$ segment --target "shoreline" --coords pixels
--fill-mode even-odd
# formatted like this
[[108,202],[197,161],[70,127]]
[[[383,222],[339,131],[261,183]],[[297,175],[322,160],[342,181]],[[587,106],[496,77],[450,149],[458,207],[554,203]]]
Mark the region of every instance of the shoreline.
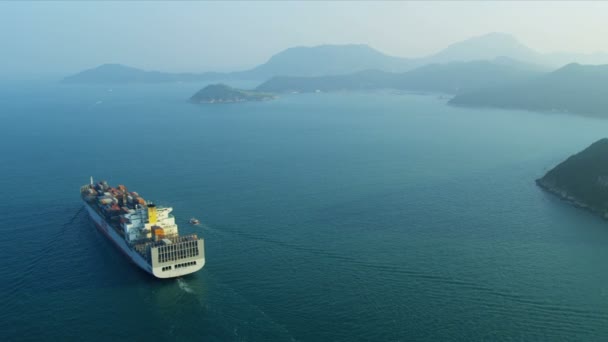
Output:
[[608,212],[604,212],[578,199],[571,195],[565,190],[552,186],[548,184],[541,178],[535,180],[535,182],[540,188],[549,193],[557,197],[561,200],[566,202],[571,205],[577,208],[585,210],[599,216],[600,217],[605,220],[608,220]]

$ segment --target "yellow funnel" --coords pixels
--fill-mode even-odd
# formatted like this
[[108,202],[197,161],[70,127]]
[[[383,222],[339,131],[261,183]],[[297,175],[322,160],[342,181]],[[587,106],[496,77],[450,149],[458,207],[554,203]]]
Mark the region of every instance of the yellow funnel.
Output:
[[148,207],[148,222],[151,224],[155,224],[157,221],[157,213],[156,208],[154,204],[149,204]]

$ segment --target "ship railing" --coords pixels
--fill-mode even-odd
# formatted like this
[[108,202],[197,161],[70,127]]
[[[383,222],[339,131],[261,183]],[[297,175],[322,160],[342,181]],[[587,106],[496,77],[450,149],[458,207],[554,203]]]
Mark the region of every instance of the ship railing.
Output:
[[197,236],[194,232],[193,234],[182,235],[176,234],[166,235],[160,240],[155,240],[150,238],[146,238],[137,240],[134,240],[130,242],[131,245],[146,244],[152,244],[154,248],[156,246],[161,246],[165,244],[162,240],[168,239],[173,243],[177,243],[185,241],[192,241],[202,239]]

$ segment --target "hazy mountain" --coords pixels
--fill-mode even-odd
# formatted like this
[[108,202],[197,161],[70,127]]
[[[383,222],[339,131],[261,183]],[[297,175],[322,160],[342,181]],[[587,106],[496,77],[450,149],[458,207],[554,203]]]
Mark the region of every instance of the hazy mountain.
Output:
[[171,73],[152,71],[146,71],[117,64],[106,64],[65,78],[64,82],[83,83],[122,83],[145,82],[201,81],[220,80],[265,80],[277,76],[302,76],[306,77],[351,74],[367,70],[375,70],[387,72],[404,72],[429,64],[489,60],[496,64],[510,65],[521,69],[538,70],[553,69],[575,61],[593,64],[602,63],[608,64],[608,54],[601,53],[589,54],[554,53],[550,54],[541,54],[526,46],[510,35],[502,33],[491,33],[452,44],[435,54],[422,58],[410,59],[390,56],[382,53],[366,45],[325,45],[310,47],[296,47],[287,49],[274,55],[265,63],[249,70],[225,73],[208,72],[204,73]]
[[587,208],[608,218],[608,139],[604,138],[596,142],[581,152],[570,157],[551,170],[543,177],[537,180],[537,184],[543,188],[578,206]]
[[438,91],[448,93],[457,94],[462,92],[509,84],[519,82],[533,78],[541,73],[525,68],[521,68],[517,65],[509,65],[496,63],[488,61],[473,61],[469,62],[456,62],[444,64],[433,64],[424,66],[403,74],[394,86],[399,89],[404,89],[428,91]]
[[555,71],[515,85],[494,87],[460,94],[449,102],[456,105],[527,109],[534,110],[577,113],[608,117],[608,65],[591,66],[591,65],[570,64]]
[[[490,34],[454,44],[434,55],[426,58],[410,59],[395,57],[384,54],[366,45],[325,45],[310,47],[296,47],[287,49],[274,55],[265,63],[249,70],[226,73],[171,73],[152,71],[146,71],[116,64],[107,64],[84,71],[64,79],[65,82],[98,83],[168,82],[177,81],[198,81],[243,79],[244,80],[264,80],[277,76],[319,76],[351,74],[367,70],[375,70],[389,72],[404,72],[430,63],[477,60],[503,58],[503,62],[522,63],[528,59],[531,50],[520,44],[513,38],[505,34]],[[536,68],[530,63],[530,69]]]
[[288,49],[275,55],[266,63],[247,71],[232,74],[242,78],[253,79],[268,79],[275,76],[322,76],[351,74],[367,70],[375,70],[387,72],[405,72],[428,64],[490,60],[497,64],[507,64],[518,68],[535,70],[548,69],[537,63],[541,62],[537,53],[519,42],[513,37],[507,34],[499,33],[491,33],[486,35],[469,39],[453,44],[433,55],[424,58],[410,59],[388,56],[366,45],[326,45],[311,47],[297,47]]
[[353,90],[366,90],[386,88],[393,88],[400,74],[374,70],[368,70],[351,74],[343,75],[336,75],[312,77],[284,76],[280,76],[274,77],[258,86],[256,90],[260,91],[279,92],[303,92]]
[[273,56],[265,63],[252,69],[244,71],[227,73],[170,73],[142,70],[117,64],[106,64],[65,78],[64,82],[81,83],[122,83],[145,82],[198,81],[217,80],[222,79],[263,80],[277,75],[294,76],[314,76],[352,73],[369,69],[374,69],[388,71],[403,71],[408,69],[409,60],[386,55],[366,45],[324,45],[313,47],[297,47],[288,49]]
[[275,76],[317,76],[347,74],[370,69],[393,72],[407,71],[411,65],[411,60],[386,55],[366,45],[323,45],[312,47],[296,47],[285,50],[271,57],[269,61],[253,69],[239,73],[249,78],[260,79],[265,79]]
[[556,68],[551,68],[545,65],[536,64],[534,63],[517,60],[509,57],[503,56],[499,56],[489,61],[495,64],[509,66],[520,69],[541,72],[547,72],[552,71]]
[[451,44],[446,48],[435,54],[424,58],[425,64],[432,63],[442,63],[458,61],[492,60],[498,57],[507,57],[511,59],[533,63],[535,63],[539,60],[540,56],[537,52],[522,44],[514,37],[508,34],[502,33],[491,33],[471,38],[463,41]]
[[306,92],[348,90],[364,90],[389,88],[405,90],[453,93],[520,82],[540,75],[540,73],[529,69],[486,61],[475,61],[471,62],[459,62],[444,64],[434,64],[425,66],[403,73],[391,73],[379,71],[367,71],[346,75],[325,76],[317,77],[274,77],[255,88],[260,91],[283,92]]
[[494,32],[464,40],[464,41],[454,43],[439,52],[424,58],[416,60],[418,64],[443,63],[457,61],[490,60],[498,58],[505,58],[536,66],[536,68],[546,68],[555,69],[571,63],[590,64],[608,64],[608,54],[601,52],[587,54],[563,52],[549,53],[541,53],[519,42],[514,36],[504,33],[498,33]]
[[105,64],[94,68],[85,70],[74,75],[64,78],[62,82],[71,83],[155,83],[166,82],[189,81],[197,81],[212,80],[225,77],[222,73],[203,73],[199,74],[191,73],[170,73],[154,71],[147,71],[118,64]]
[[598,52],[587,54],[575,53],[561,52],[556,53],[551,53],[543,55],[543,64],[559,67],[569,64],[574,63],[592,65],[597,65],[608,64],[608,54],[603,52]]

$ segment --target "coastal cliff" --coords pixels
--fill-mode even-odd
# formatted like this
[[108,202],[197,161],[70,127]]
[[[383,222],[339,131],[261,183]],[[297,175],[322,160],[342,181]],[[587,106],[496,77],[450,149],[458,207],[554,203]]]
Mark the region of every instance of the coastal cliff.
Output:
[[535,181],[542,188],[554,194],[578,207],[586,209],[598,214],[608,219],[608,139],[604,138],[594,143],[584,150],[570,157],[566,160],[558,165],[541,178]]

